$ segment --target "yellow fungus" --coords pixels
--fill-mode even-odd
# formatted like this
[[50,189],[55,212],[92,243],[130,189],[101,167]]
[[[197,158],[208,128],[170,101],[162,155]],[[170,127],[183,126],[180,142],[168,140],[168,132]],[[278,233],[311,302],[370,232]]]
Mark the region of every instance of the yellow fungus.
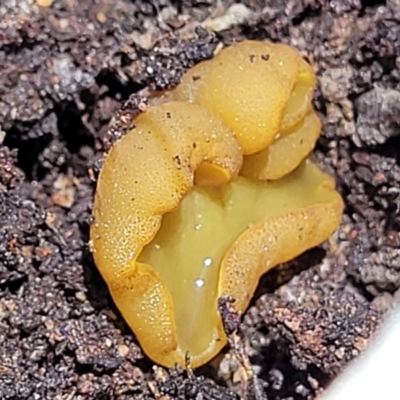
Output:
[[340,195],[335,191],[333,179],[309,161],[303,161],[312,149],[319,135],[320,123],[310,104],[315,78],[311,68],[296,52],[287,46],[246,41],[222,51],[215,59],[200,64],[189,72],[175,91],[167,93],[167,103],[151,106],[135,119],[135,128],[118,141],[107,156],[99,177],[93,210],[94,222],[90,228],[94,259],[119,310],[136,335],[146,354],[156,362],[171,367],[176,363],[185,368],[186,353],[190,355],[193,368],[204,364],[217,354],[227,341],[217,307],[218,298],[224,294],[234,297],[236,310],[241,314],[246,309],[261,275],[278,264],[289,260],[327,239],[340,223],[343,207]]

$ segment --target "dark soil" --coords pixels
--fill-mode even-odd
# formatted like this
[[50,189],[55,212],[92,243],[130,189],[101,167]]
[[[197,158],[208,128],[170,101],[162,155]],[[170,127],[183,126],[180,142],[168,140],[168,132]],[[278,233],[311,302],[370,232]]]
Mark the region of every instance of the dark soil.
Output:
[[[236,19],[221,18],[233,2],[229,0],[55,0],[52,6],[40,8],[29,0],[2,0],[0,7],[0,123],[5,136],[0,152],[0,399],[202,399],[237,399],[239,394],[248,399],[313,399],[346,364],[368,345],[373,330],[398,296],[400,286],[400,119],[400,0],[249,0],[241,2],[247,7]],[[228,352],[216,370],[213,363],[191,374],[161,369],[144,356],[132,334],[116,310],[88,252],[88,228],[95,184],[89,173],[91,167],[95,172],[101,157],[110,120],[129,97],[146,87],[161,89],[175,85],[184,71],[199,61],[211,57],[217,46],[245,38],[282,41],[298,48],[314,63],[321,83],[314,99],[325,128],[315,153],[319,164],[335,176],[347,206],[341,229],[329,242],[264,276],[251,307],[243,318],[239,333],[242,350],[250,354],[250,361],[258,377],[246,383],[234,352]],[[210,34],[199,25],[204,26],[218,31]]]

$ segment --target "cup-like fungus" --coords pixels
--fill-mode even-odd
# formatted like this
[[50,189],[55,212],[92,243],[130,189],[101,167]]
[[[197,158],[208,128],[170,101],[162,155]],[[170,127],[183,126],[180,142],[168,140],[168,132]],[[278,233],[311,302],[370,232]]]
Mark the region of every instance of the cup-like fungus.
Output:
[[333,179],[311,162],[303,160],[312,149],[320,131],[320,123],[310,104],[315,78],[310,66],[293,50],[286,46],[252,42],[245,42],[222,51],[214,60],[202,63],[187,73],[181,84],[168,98],[180,99],[151,107],[135,119],[135,128],[117,142],[106,158],[99,177],[93,210],[94,222],[91,227],[91,242],[95,261],[108,286],[114,301],[149,357],[160,364],[170,367],[177,363],[185,368],[188,353],[193,367],[204,364],[217,354],[227,341],[216,303],[222,294],[234,297],[236,310],[242,314],[248,305],[261,275],[278,264],[289,260],[327,239],[340,223],[343,205],[340,195],[335,191]]

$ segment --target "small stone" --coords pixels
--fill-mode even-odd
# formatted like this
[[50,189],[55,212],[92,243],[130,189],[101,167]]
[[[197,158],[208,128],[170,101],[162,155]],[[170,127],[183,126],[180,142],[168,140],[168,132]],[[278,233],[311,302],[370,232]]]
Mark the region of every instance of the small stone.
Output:
[[75,298],[79,301],[83,303],[84,302],[87,300],[87,297],[85,293],[81,291],[79,291],[75,293]]
[[119,355],[124,358],[128,355],[129,351],[129,347],[123,344],[121,345],[119,345],[118,348]]
[[218,32],[223,31],[228,29],[234,25],[242,24],[252,15],[252,11],[243,4],[237,3],[239,4],[234,4],[228,8],[225,14],[221,16],[214,19],[210,18],[202,23],[202,27],[206,29],[211,31]]
[[62,175],[57,178],[58,179],[54,182],[53,186],[56,191],[52,196],[52,200],[54,204],[66,208],[71,208],[75,200],[75,189],[72,185],[71,180],[66,176]]
[[6,134],[1,128],[1,125],[0,128],[0,145],[2,144],[5,138]]
[[336,358],[340,360],[344,357],[345,351],[344,347],[340,347],[342,348],[337,349],[334,354],[335,354]]
[[36,4],[40,7],[51,7],[52,3],[53,5],[53,0],[36,0]]
[[107,18],[105,13],[101,11],[99,11],[98,13],[97,11],[96,18],[98,22],[103,24],[104,23],[107,21]]
[[400,111],[400,91],[392,89],[388,89],[377,86],[375,88],[359,97],[355,102],[355,107],[358,115],[356,125],[356,131],[353,140],[356,145],[360,147],[364,144],[371,145],[383,144],[388,138],[399,135],[399,128],[400,124],[398,120],[398,116]]

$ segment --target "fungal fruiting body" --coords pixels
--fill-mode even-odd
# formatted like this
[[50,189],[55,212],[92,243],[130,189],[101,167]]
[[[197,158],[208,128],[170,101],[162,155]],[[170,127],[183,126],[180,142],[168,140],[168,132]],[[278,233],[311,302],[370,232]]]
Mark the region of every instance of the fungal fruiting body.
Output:
[[244,42],[225,49],[213,60],[204,62],[190,70],[176,89],[167,94],[168,102],[150,107],[135,119],[135,128],[116,143],[106,158],[99,177],[93,210],[94,222],[91,227],[91,239],[95,262],[108,285],[114,301],[149,357],[160,364],[170,367],[176,364],[186,367],[186,354],[190,355],[192,368],[204,364],[219,352],[227,340],[217,308],[218,298],[224,294],[234,297],[236,310],[241,314],[246,309],[261,275],[278,264],[289,260],[327,239],[340,223],[343,205],[340,195],[335,191],[333,179],[306,159],[319,135],[321,125],[310,103],[315,84],[315,77],[310,66],[289,46],[255,42]]

